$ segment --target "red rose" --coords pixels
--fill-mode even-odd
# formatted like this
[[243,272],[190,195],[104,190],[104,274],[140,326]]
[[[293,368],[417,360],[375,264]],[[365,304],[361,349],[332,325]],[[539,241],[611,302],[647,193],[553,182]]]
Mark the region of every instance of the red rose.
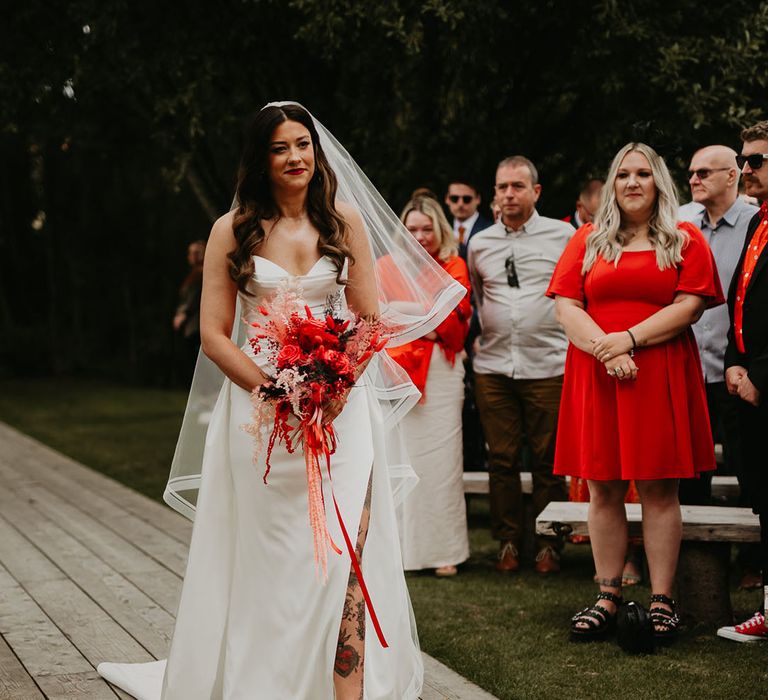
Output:
[[286,345],[281,348],[277,358],[277,366],[281,369],[298,364],[302,358],[303,353],[299,347],[295,345]]
[[348,357],[343,353],[330,349],[328,349],[323,352],[322,357],[323,362],[337,375],[348,375],[353,369]]

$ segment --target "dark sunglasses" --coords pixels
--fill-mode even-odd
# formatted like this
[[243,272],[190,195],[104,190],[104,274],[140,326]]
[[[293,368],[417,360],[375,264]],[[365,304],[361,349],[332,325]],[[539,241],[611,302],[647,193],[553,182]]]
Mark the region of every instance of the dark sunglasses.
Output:
[[507,278],[507,282],[510,287],[520,288],[519,281],[517,273],[515,267],[514,262],[514,258],[511,254],[505,261],[505,267]]
[[766,159],[768,159],[768,154],[754,154],[747,156],[741,154],[736,156],[736,162],[740,170],[741,170],[747,162],[752,170],[757,170],[761,168]]
[[723,167],[721,168],[702,168],[694,170],[688,170],[688,175],[689,181],[695,175],[701,180],[705,180],[714,172],[726,171],[732,169],[728,167]]
[[470,195],[449,195],[448,198],[450,202],[456,204],[461,200],[465,204],[471,203],[474,197]]

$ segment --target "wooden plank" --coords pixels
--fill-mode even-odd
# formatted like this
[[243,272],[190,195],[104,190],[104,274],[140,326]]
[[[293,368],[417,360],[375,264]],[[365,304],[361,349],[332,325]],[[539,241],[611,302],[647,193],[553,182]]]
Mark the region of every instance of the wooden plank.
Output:
[[429,655],[422,653],[425,672],[425,682],[423,691],[421,696],[422,700],[497,700],[494,696],[472,683]]
[[175,614],[178,604],[182,578],[145,554],[125,538],[104,527],[94,519],[31,480],[14,479],[15,474],[0,462],[0,479],[6,487],[10,487],[22,500],[34,502],[37,509],[41,510],[62,529],[127,579],[169,613]]
[[45,696],[50,700],[75,697],[90,700],[115,700],[115,695],[90,664],[34,601],[13,578],[4,567],[0,565],[0,633]]
[[[17,529],[96,602],[117,622],[156,658],[163,658],[167,653],[174,625],[173,616],[161,608],[128,580],[95,556],[76,540],[63,531],[32,504],[20,503],[13,494],[0,489],[0,510],[8,521],[12,522]],[[124,659],[121,655],[111,659]]]
[[13,578],[3,565],[0,569],[0,633],[33,677],[45,674],[58,675],[87,672],[94,669],[34,601]]
[[[750,509],[716,506],[680,506],[683,524],[683,540],[711,542],[755,542],[760,540],[760,529],[758,516],[752,513]],[[560,534],[588,535],[587,521],[588,503],[552,502],[536,518],[536,534],[548,536]],[[641,536],[642,513],[640,504],[625,504],[630,536]]]
[[486,494],[489,492],[488,477],[488,473],[486,472],[477,471],[471,472],[465,471],[463,474],[463,486],[465,494]]
[[7,700],[46,700],[24,667],[2,637],[0,637],[0,698]]
[[185,544],[144,520],[125,510],[119,505],[107,499],[100,493],[89,489],[68,478],[65,474],[47,469],[40,454],[11,451],[13,458],[4,453],[0,458],[3,466],[13,471],[26,483],[33,482],[56,494],[60,498],[73,505],[116,534],[127,537],[139,549],[179,576],[183,576],[186,569],[187,548]]
[[[486,471],[465,471],[463,474],[464,494],[489,494],[489,473]],[[533,488],[532,476],[530,472],[520,472],[522,494],[531,496]],[[569,476],[565,478],[569,481]]]
[[75,698],[82,700],[115,700],[116,695],[110,687],[98,674],[94,669],[80,674],[44,675],[35,678],[45,696],[48,700],[61,700]]
[[[735,503],[739,495],[738,479],[734,476],[713,476],[712,481],[712,497]],[[487,471],[468,471],[463,473],[464,494],[489,494],[489,477]],[[521,487],[524,495],[531,495],[534,487],[531,472],[521,472]],[[566,483],[570,485],[570,477],[566,477]]]
[[87,491],[92,491],[115,504],[125,511],[153,525],[165,533],[184,543],[188,544],[191,534],[192,523],[162,503],[153,500],[108,477],[85,466],[5,424],[0,421],[0,442],[4,447],[3,454],[0,458],[10,464],[16,457],[34,455],[37,459],[41,468],[52,473],[66,476],[67,480],[80,486]]
[[82,590],[4,518],[0,518],[0,562],[46,615],[89,662],[93,668],[103,661],[123,660],[127,662],[153,661],[153,657]]

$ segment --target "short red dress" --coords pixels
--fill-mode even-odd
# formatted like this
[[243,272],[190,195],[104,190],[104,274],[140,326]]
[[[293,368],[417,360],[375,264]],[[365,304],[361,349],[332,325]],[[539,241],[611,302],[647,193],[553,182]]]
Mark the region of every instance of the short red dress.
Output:
[[[636,349],[634,360],[638,367],[637,379],[620,381],[608,374],[600,361],[571,344],[568,348],[558,426],[554,472],[594,480],[645,480],[695,477],[701,472],[716,469],[702,369],[693,332],[690,328],[669,341]],[[591,223],[579,228],[559,259],[546,296],[562,296],[583,301],[587,312],[605,333],[625,331],[671,303],[678,291],[703,296],[708,308],[725,302],[711,251],[701,232],[692,223],[677,224],[690,237],[682,251],[683,259],[676,267],[658,270],[655,251],[623,252],[617,266],[599,257],[585,276],[581,270]]]

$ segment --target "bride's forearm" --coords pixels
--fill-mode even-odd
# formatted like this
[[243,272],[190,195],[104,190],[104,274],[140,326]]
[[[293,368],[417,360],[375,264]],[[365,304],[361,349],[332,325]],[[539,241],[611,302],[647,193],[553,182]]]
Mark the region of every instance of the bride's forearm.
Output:
[[203,335],[202,340],[202,351],[210,360],[214,362],[231,381],[247,391],[250,392],[269,379],[250,358],[227,337],[218,335],[208,338]]

